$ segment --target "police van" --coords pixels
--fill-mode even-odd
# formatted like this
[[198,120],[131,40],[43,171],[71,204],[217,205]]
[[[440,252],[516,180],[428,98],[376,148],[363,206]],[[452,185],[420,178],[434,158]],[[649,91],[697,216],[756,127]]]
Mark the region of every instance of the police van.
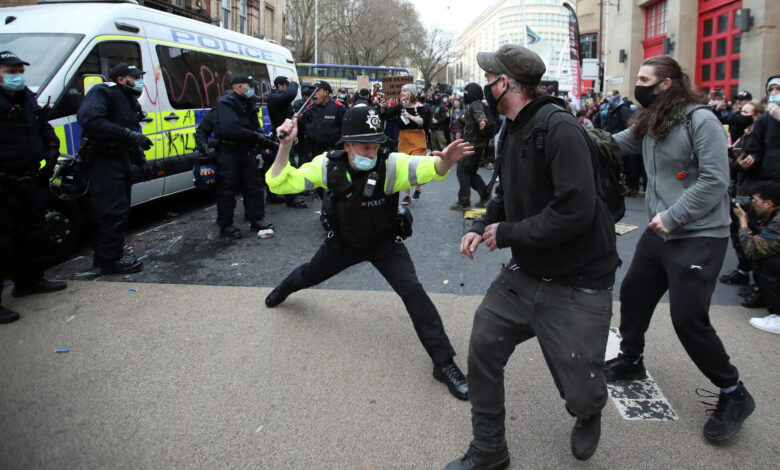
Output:
[[[145,71],[143,93],[138,99],[146,115],[141,124],[142,131],[155,143],[145,154],[151,172],[133,174],[132,204],[136,205],[193,188],[192,168],[197,157],[194,133],[205,114],[230,87],[230,77],[236,73],[250,74],[260,83],[256,96],[264,98],[276,76],[296,77],[296,71],[290,50],[276,44],[204,23],[138,5],[135,0],[94,1],[40,0],[37,5],[0,8],[0,50],[10,50],[29,63],[25,72],[28,87],[37,94],[39,105],[51,105],[49,119],[60,141],[60,153],[76,155],[81,137],[81,129],[76,119],[76,113],[90,87],[107,80],[110,68],[122,62],[138,66]],[[56,257],[66,254],[79,239],[85,217],[83,200],[69,203],[52,198],[47,215],[53,229]],[[263,101],[259,113],[266,133],[270,131],[267,109]]]

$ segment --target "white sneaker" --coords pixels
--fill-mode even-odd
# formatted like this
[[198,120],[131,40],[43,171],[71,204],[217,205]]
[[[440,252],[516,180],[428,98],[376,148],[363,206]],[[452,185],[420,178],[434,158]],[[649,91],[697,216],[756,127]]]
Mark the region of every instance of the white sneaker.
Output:
[[752,318],[748,321],[753,326],[764,331],[776,334],[780,334],[780,315],[771,314],[767,316],[762,318]]

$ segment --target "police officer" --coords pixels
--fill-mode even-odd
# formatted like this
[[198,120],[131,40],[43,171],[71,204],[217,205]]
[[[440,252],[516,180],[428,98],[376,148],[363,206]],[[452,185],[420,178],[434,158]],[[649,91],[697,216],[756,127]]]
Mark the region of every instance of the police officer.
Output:
[[341,125],[346,109],[341,102],[330,100],[332,89],[329,83],[325,81],[320,81],[314,84],[314,91],[312,102],[298,120],[299,134],[302,140],[301,149],[299,153],[299,163],[302,164],[310,161],[316,156],[324,152],[334,149],[341,135]]
[[96,225],[96,235],[94,246],[93,267],[99,270],[99,274],[126,274],[140,272],[144,264],[133,255],[124,253],[124,236],[129,216],[132,181],[131,164],[145,165],[145,158],[141,148],[148,150],[153,144],[146,136],[139,132],[139,122],[143,115],[138,99],[143,91],[143,69],[121,62],[110,71],[110,82],[94,86],[87,94],[77,113],[77,120],[84,130],[79,152],[86,166],[90,181],[90,205]]
[[219,139],[219,146],[217,150],[217,160],[219,175],[217,191],[217,219],[221,236],[236,239],[241,238],[241,231],[233,225],[233,215],[236,203],[235,194],[240,188],[243,192],[243,200],[246,218],[251,222],[250,229],[254,231],[269,229],[272,225],[264,220],[265,211],[264,202],[264,189],[255,149],[257,145],[267,145],[268,138],[262,134],[258,117],[253,100],[258,83],[249,75],[240,73],[232,75],[231,82],[232,91],[222,96],[217,103],[217,123],[214,136]]
[[[294,113],[292,105],[298,94],[299,87],[298,83],[283,76],[275,77],[274,84],[274,89],[268,94],[267,105],[269,116],[274,130],[278,127],[287,119],[292,117]],[[302,195],[287,195],[283,198],[278,198],[269,192],[267,199],[269,203],[280,202],[286,202],[287,206],[295,208],[307,208],[308,206]]]
[[[65,281],[50,281],[43,278],[49,242],[49,230],[45,220],[38,182],[41,161],[46,160],[45,168],[53,167],[58,155],[59,142],[47,119],[45,111],[38,105],[35,94],[25,86],[25,65],[31,65],[9,51],[2,51],[0,55],[0,155],[0,302],[2,295],[2,280],[9,274],[14,284],[12,295],[17,297],[66,289]],[[0,305],[0,323],[9,323],[19,319],[19,314]]]
[[290,166],[288,159],[291,144],[298,131],[295,121],[288,120],[279,129],[289,133],[282,141],[276,160],[265,178],[272,192],[293,193],[304,189],[327,188],[332,194],[333,212],[328,221],[333,230],[311,260],[295,269],[264,301],[269,308],[279,305],[292,293],[318,284],[351,266],[365,261],[372,262],[403,300],[419,338],[434,363],[433,374],[436,379],[446,384],[451,394],[464,401],[468,396],[467,381],[453,360],[454,351],[446,334],[439,314],[417,278],[412,260],[400,236],[398,221],[398,192],[411,186],[445,178],[451,165],[462,157],[473,153],[473,147],[460,139],[432,157],[379,152],[380,144],[386,141],[381,119],[374,107],[360,106],[347,111],[342,126],[342,137],[337,143],[344,143],[345,150],[324,153],[297,169]]
[[195,136],[196,146],[198,151],[203,159],[214,158],[216,153],[214,147],[216,147],[217,141],[213,139],[210,139],[217,125],[217,106],[208,111],[196,129]]

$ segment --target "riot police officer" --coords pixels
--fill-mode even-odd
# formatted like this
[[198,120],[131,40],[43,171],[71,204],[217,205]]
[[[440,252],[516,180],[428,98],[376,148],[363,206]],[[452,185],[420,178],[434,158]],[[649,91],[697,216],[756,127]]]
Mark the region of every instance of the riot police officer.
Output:
[[254,231],[269,229],[272,225],[264,220],[265,211],[264,202],[264,189],[255,149],[257,145],[268,145],[268,139],[260,130],[260,125],[253,101],[258,83],[249,75],[241,73],[232,75],[231,82],[232,90],[221,97],[217,105],[217,123],[214,134],[220,140],[217,152],[217,160],[219,175],[217,191],[217,219],[221,236],[236,239],[241,238],[241,231],[233,225],[233,215],[236,203],[235,194],[240,188],[243,192],[243,200],[246,218],[251,222],[250,228]]
[[[298,83],[283,76],[275,77],[274,83],[275,89],[268,94],[267,105],[269,116],[274,130],[278,127],[287,119],[292,117],[294,113],[292,104],[296,97],[299,89]],[[302,195],[287,195],[283,198],[279,198],[275,195],[269,192],[267,199],[269,203],[281,202],[285,201],[288,207],[299,208],[307,208],[308,206]],[[267,165],[264,170],[267,171]]]
[[341,125],[346,109],[341,102],[330,100],[332,89],[329,83],[325,81],[320,81],[314,84],[314,91],[312,102],[298,120],[299,134],[302,140],[302,144],[299,153],[299,163],[302,164],[310,161],[316,156],[324,152],[334,149],[341,135]]
[[[25,86],[25,65],[31,65],[9,51],[2,51],[0,55],[0,155],[0,301],[2,296],[2,280],[9,274],[14,284],[12,295],[17,297],[66,289],[65,281],[50,281],[43,278],[49,242],[49,230],[44,217],[44,210],[38,182],[41,161],[46,160],[45,169],[53,166],[59,154],[59,142],[47,119],[46,112],[38,105],[35,94]],[[20,314],[0,305],[0,323],[9,323],[18,319]]]
[[217,141],[210,139],[217,125],[217,106],[208,111],[196,129],[195,135],[196,147],[198,151],[203,159],[209,159],[214,157],[216,153],[214,147],[217,147]]
[[93,217],[96,223],[96,235],[94,243],[93,267],[99,270],[99,274],[126,274],[140,272],[144,264],[131,254],[126,254],[124,250],[124,237],[129,217],[132,183],[132,164],[145,166],[145,157],[141,149],[148,150],[153,145],[150,139],[138,131],[140,119],[144,116],[137,98],[143,93],[143,69],[121,62],[110,71],[110,82],[94,86],[87,94],[77,113],[77,119],[83,130],[79,152],[86,166],[90,181],[89,199]]
[[454,361],[454,351],[446,334],[438,312],[417,278],[411,257],[401,238],[411,234],[410,218],[400,217],[398,212],[399,192],[412,186],[446,178],[450,166],[465,155],[473,154],[473,147],[460,139],[433,156],[414,156],[379,151],[380,144],[386,141],[381,119],[373,107],[359,106],[348,110],[343,121],[340,143],[344,143],[345,150],[324,153],[297,169],[290,166],[288,159],[291,145],[298,132],[295,121],[288,120],[279,128],[289,134],[281,142],[275,163],[265,178],[272,192],[291,193],[307,188],[325,188],[330,191],[333,211],[327,222],[331,229],[328,237],[311,260],[295,269],[264,301],[269,308],[279,305],[292,293],[315,285],[360,262],[369,261],[377,268],[403,300],[418,336],[434,364],[433,377],[446,384],[451,394],[464,401],[468,396],[468,383]]

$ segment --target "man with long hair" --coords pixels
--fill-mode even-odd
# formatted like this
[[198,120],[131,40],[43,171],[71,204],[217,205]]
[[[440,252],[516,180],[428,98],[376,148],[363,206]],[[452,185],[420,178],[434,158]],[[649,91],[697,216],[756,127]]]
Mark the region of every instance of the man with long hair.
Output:
[[692,87],[690,79],[675,60],[667,56],[655,56],[644,61],[638,72],[635,96],[641,107],[631,118],[628,129],[613,136],[623,152],[642,154],[648,179],[645,201],[649,224],[637,245],[633,259],[621,287],[620,355],[606,363],[605,376],[607,381],[643,379],[646,375],[643,360],[645,334],[658,301],[668,289],[672,323],[684,348],[696,365],[720,390],[716,407],[703,429],[705,437],[714,441],[724,441],[735,435],[755,407],[755,402],[744,386],[709,318],[709,306],[728,243],[730,219],[729,215],[727,137],[718,119],[704,104],[708,100],[702,92]]

